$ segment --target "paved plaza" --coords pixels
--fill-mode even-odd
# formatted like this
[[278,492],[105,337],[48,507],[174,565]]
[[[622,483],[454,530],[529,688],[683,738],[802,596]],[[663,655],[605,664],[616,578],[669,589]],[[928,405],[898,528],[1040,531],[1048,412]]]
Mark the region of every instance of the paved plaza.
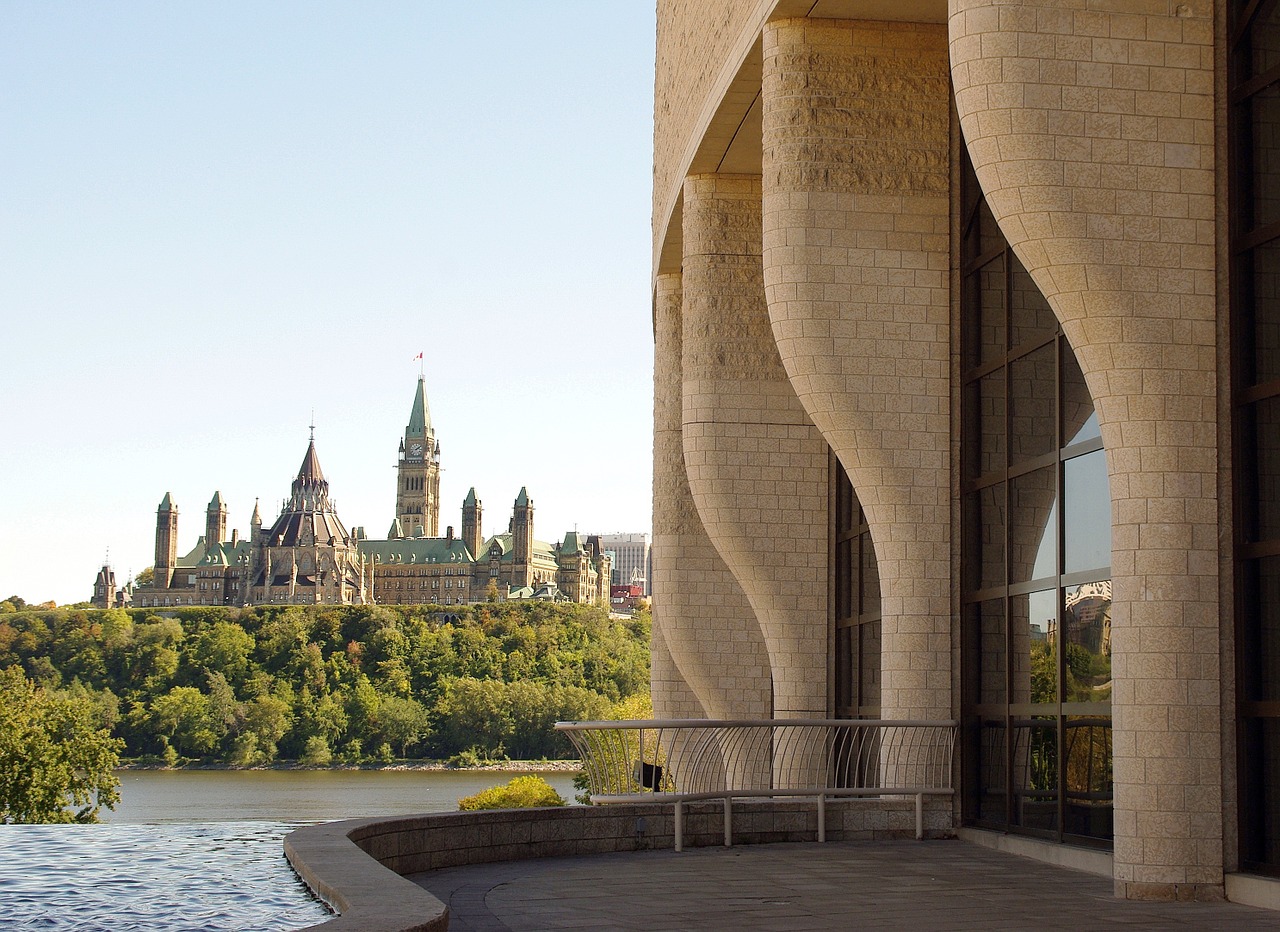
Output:
[[535,930],[789,930],[1087,930],[1112,928],[1138,930],[1280,930],[1280,913],[1229,903],[1146,903],[1115,899],[1111,880],[958,841],[813,843],[691,849],[678,854],[670,850],[515,861],[434,871],[410,877],[450,906],[450,932],[531,932]]

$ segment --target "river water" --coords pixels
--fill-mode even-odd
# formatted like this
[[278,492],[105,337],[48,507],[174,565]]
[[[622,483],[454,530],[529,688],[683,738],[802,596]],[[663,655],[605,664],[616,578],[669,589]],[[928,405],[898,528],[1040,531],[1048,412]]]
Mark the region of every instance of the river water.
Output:
[[[105,824],[85,826],[0,826],[0,929],[167,932],[295,929],[323,920],[329,913],[293,874],[282,853],[282,837],[298,825],[335,819],[456,810],[457,799],[509,780],[515,774],[490,772],[361,771],[122,771],[120,806],[104,815]],[[572,775],[562,773],[541,774],[568,801],[573,799]]]

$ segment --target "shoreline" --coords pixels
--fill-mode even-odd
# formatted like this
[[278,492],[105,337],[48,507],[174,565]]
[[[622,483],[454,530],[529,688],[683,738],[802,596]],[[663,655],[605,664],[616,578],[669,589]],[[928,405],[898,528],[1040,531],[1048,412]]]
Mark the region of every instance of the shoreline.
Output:
[[580,760],[507,761],[468,766],[452,766],[443,761],[427,760],[407,760],[383,764],[377,763],[325,766],[321,767],[301,765],[295,762],[279,762],[268,765],[242,767],[229,764],[199,763],[173,765],[123,760],[114,772],[141,771],[242,771],[246,772],[265,771],[305,771],[328,772],[366,771],[476,772],[520,773],[576,773],[583,768]]

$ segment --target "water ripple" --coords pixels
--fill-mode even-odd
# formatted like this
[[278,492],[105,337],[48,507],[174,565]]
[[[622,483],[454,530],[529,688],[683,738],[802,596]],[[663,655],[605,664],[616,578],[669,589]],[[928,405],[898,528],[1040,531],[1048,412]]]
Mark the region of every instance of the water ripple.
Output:
[[267,822],[224,822],[152,825],[110,824],[83,826],[0,826],[0,845],[6,854],[0,860],[0,928],[76,932],[146,930],[150,932],[182,932],[240,930],[290,930],[321,921],[330,914],[296,877],[282,853],[282,838],[299,823]]

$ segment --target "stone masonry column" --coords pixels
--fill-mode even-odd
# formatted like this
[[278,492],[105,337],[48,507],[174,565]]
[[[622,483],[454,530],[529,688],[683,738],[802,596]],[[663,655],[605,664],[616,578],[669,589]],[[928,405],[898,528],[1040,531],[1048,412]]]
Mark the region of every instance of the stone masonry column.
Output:
[[768,320],[761,265],[761,192],[759,176],[710,174],[688,177],[684,187],[683,448],[692,497],[710,538],[744,590],[762,629],[772,665],[775,718],[825,717],[827,710],[827,504],[828,450],[825,442],[804,412],[782,368]]
[[773,334],[795,394],[844,465],[868,519],[882,587],[882,714],[884,718],[953,718],[951,660],[949,293],[948,83],[945,28],[931,25],[794,18],[768,23],[763,34],[763,183],[765,283]]
[[1163,4],[1095,0],[1085,9],[1047,0],[950,0],[949,34],[956,103],[969,153],[996,220],[1062,323],[1096,404],[1107,457],[1112,503],[1115,844],[1115,890],[1130,898],[1197,898],[1223,895],[1222,769],[1220,737],[1215,334],[1213,39],[1211,0]]
[[653,699],[656,718],[768,719],[771,715],[771,673],[763,636],[746,596],[712,544],[694,506],[685,469],[681,424],[682,346],[681,275],[658,275],[655,299],[653,538]]

